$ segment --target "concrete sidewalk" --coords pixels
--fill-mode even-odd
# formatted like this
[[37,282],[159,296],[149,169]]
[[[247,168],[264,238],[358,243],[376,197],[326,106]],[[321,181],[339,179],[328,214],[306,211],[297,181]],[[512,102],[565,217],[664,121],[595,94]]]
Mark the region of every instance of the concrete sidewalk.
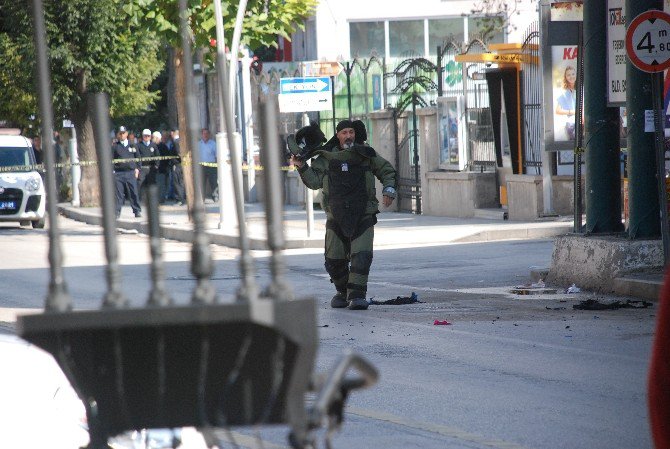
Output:
[[[408,213],[385,212],[378,215],[378,223],[375,228],[375,247],[406,247],[516,239],[548,238],[569,233],[572,229],[572,217],[560,217],[541,221],[521,222],[472,218],[465,219],[417,215]],[[284,230],[286,241],[285,249],[310,248],[323,248],[325,232],[325,213],[319,209],[314,211],[314,232],[307,236],[307,216],[305,210],[298,206],[284,206]],[[160,209],[162,233],[165,238],[188,242],[192,241],[192,224],[188,220],[186,206],[162,205]],[[260,250],[267,249],[267,236],[264,207],[261,203],[245,204],[247,231],[251,249]],[[207,214],[206,231],[212,243],[239,249],[237,225],[230,229],[219,229],[219,218],[218,205],[207,201],[205,205]],[[83,208],[62,204],[58,206],[63,215],[75,220],[97,225],[102,225],[101,209],[97,208]],[[121,217],[117,222],[117,228],[148,233],[146,214],[141,218],[134,218],[129,207],[124,207]]]

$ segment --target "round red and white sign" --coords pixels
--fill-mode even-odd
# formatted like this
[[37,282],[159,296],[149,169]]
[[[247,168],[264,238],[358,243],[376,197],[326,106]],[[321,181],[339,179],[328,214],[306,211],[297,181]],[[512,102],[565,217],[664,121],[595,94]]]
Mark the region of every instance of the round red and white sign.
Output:
[[626,34],[626,47],[627,53],[632,63],[639,69],[646,72],[660,72],[670,67],[670,15],[662,11],[656,10],[651,10],[643,13],[634,18],[628,26]]

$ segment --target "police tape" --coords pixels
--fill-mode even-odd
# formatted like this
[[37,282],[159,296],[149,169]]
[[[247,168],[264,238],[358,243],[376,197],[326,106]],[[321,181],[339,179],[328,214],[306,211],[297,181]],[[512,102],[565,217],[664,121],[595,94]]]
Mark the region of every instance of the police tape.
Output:
[[[18,164],[20,165],[0,166],[0,173],[23,171],[44,171],[45,167],[44,164]],[[113,159],[111,163],[137,162],[141,163],[147,161],[159,161],[179,159],[179,156],[153,156],[151,157],[129,159]],[[54,168],[69,168],[73,166],[92,166],[97,165],[98,161],[79,161],[77,162],[70,162],[56,163]],[[206,167],[218,167],[218,163],[214,162],[200,162],[199,165]],[[292,171],[297,170],[292,166],[282,166],[281,171]],[[179,165],[191,165],[191,159],[182,159]],[[264,167],[260,165],[254,165],[253,170],[263,171]],[[245,164],[242,168],[245,171],[249,171],[251,168]],[[231,165],[230,160],[226,164]]]

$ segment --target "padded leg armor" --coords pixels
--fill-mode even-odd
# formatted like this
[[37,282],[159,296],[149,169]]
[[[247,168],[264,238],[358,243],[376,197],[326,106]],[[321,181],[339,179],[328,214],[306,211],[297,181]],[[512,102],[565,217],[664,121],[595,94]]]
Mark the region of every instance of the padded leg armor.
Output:
[[331,278],[331,282],[335,285],[336,289],[339,293],[346,294],[349,275],[349,264],[347,259],[343,257],[344,258],[333,259],[328,257],[326,253],[325,264],[325,268]]
[[[351,299],[359,300],[356,308],[367,308],[366,296],[368,276],[373,256],[374,225],[376,221],[374,216],[363,218],[360,229],[350,238],[343,235],[339,230],[337,225],[330,221],[326,224],[325,253],[325,267],[339,293],[345,293],[351,309]],[[362,306],[365,301],[365,307]]]
[[347,287],[347,299],[351,300],[355,298],[366,298],[368,277],[373,257],[374,226],[369,226],[361,235],[351,241],[351,265]]

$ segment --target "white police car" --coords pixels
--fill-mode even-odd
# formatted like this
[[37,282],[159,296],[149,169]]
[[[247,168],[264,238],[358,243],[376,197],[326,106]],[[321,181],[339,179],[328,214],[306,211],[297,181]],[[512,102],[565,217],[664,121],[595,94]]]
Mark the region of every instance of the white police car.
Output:
[[35,158],[32,146],[28,139],[19,135],[4,135],[0,133],[0,221],[18,221],[23,226],[32,223],[33,228],[43,228],[45,224],[45,186],[40,174],[32,167],[35,163]]

